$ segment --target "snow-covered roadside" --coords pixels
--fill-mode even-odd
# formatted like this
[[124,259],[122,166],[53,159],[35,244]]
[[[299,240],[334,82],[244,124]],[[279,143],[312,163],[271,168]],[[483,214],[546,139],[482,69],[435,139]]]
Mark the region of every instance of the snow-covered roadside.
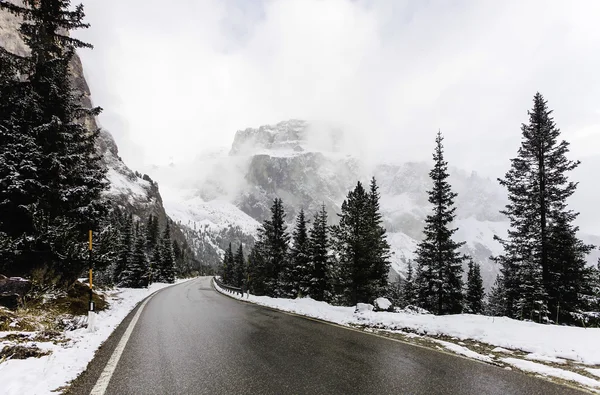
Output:
[[[540,366],[547,367],[543,374],[554,377],[576,382],[591,389],[600,389],[600,382],[565,369],[573,368],[591,375],[600,370],[574,365],[582,365],[599,368],[600,361],[600,328],[585,328],[538,324],[501,317],[491,317],[468,314],[437,316],[430,314],[417,314],[409,312],[390,313],[365,310],[355,313],[355,308],[334,306],[308,298],[294,299],[281,299],[262,296],[231,294],[221,289],[215,284],[217,290],[235,298],[284,311],[307,316],[346,326],[358,326],[379,329],[396,333],[413,334],[407,338],[425,336],[451,338],[459,344],[433,338],[433,344],[440,344],[448,350],[464,356],[487,362],[503,362],[523,370],[539,373]],[[483,355],[463,346],[462,340],[478,342],[494,348],[489,355]],[[570,362],[568,367],[562,369],[530,361],[532,360],[562,365]],[[511,354],[515,358],[502,358],[492,353],[502,353]],[[517,359],[517,353],[530,360]],[[516,365],[513,360],[524,362]]]
[[[65,332],[67,342],[60,344],[54,344],[50,342],[29,342],[25,345],[36,344],[40,349],[53,351],[50,355],[38,358],[19,359],[11,360],[0,363],[0,380],[3,395],[11,395],[30,394],[34,395],[52,394],[54,390],[65,385],[79,375],[93,358],[96,351],[122,321],[137,305],[143,299],[157,291],[174,284],[154,283],[147,289],[117,289],[106,293],[110,308],[105,311],[99,312],[96,321],[96,331],[92,333],[88,332],[86,328]],[[176,284],[190,280],[190,278],[176,281]],[[2,332],[0,336],[0,340],[7,332]]]

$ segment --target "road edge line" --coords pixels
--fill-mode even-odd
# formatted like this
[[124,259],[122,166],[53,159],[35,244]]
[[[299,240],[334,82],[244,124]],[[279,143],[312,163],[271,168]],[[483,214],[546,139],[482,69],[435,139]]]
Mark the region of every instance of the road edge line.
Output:
[[100,376],[96,381],[89,395],[104,395],[124,350],[145,306],[159,291],[192,281],[195,279],[190,279],[190,280],[170,285],[155,291],[149,295],[142,301],[134,316],[128,325],[117,345],[113,351],[110,358],[107,362]]

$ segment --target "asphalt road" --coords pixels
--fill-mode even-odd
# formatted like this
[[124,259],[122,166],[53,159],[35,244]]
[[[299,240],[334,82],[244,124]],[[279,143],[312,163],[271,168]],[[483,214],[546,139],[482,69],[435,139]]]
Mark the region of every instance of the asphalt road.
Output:
[[[162,290],[150,299],[141,314],[107,388],[106,394],[117,395],[140,394],[167,394],[171,395],[198,394],[467,394],[523,394],[558,395],[583,394],[576,390],[516,372],[450,355],[290,315],[231,299],[214,291],[208,278],[202,278]],[[101,348],[87,370],[72,385],[69,394],[89,394],[131,319],[135,310]]]

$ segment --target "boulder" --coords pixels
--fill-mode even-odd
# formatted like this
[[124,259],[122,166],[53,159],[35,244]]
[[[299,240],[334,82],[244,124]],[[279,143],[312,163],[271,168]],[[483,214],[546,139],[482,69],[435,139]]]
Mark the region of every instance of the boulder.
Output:
[[19,277],[7,277],[3,275],[0,275],[0,306],[3,306],[11,310],[16,310],[22,303],[23,298],[30,290],[32,285],[30,281]]
[[0,306],[3,306],[10,310],[16,310],[19,306],[21,302],[21,298],[16,294],[0,294]]
[[8,277],[0,275],[0,294],[16,294],[21,298],[28,293],[31,289],[32,285],[30,281],[20,277]]
[[382,297],[378,298],[374,301],[374,311],[393,311],[392,303],[387,299]]

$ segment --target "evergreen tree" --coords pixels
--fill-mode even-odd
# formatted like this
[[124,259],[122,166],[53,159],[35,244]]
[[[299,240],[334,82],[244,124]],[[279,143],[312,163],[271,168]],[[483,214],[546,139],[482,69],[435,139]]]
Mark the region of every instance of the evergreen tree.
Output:
[[252,294],[260,296],[265,295],[267,291],[266,286],[267,282],[266,273],[266,264],[262,250],[263,244],[260,240],[253,246],[249,254],[247,264],[248,270],[248,284],[249,290]]
[[156,280],[159,282],[173,283],[175,280],[175,263],[172,245],[169,220],[167,219],[165,228],[162,236],[160,256],[161,256],[161,262],[158,269],[159,273],[159,279]]
[[290,236],[287,232],[287,227],[285,223],[285,215],[282,200],[276,197],[271,208],[271,219],[264,221],[262,232],[263,237],[262,250],[265,270],[264,277],[266,294],[269,296],[281,296],[284,292],[279,283],[280,275],[282,268],[288,257],[288,252]]
[[455,217],[454,198],[458,195],[451,191],[451,187],[447,180],[448,176],[448,167],[443,155],[442,135],[439,131],[436,138],[436,147],[433,157],[435,164],[429,174],[433,182],[433,187],[428,193],[428,200],[433,206],[433,213],[426,217],[425,238],[417,247],[417,278],[416,283],[419,305],[437,314],[460,313],[462,308],[462,263],[465,257],[457,251],[464,243],[455,242],[451,237],[458,229],[453,229],[449,227]]
[[234,281],[232,282],[235,287],[242,287],[244,282],[245,272],[246,271],[245,266],[245,260],[244,258],[242,244],[240,244],[238,248],[234,257],[234,266],[233,264],[234,270],[233,274]]
[[225,252],[223,259],[222,267],[221,278],[224,283],[228,285],[233,286],[235,281],[235,259],[233,253],[232,245],[230,242]]
[[573,313],[579,314],[590,307],[589,302],[593,292],[589,286],[589,271],[587,267],[586,256],[594,247],[585,244],[575,236],[579,228],[567,222],[565,217],[559,216],[554,223],[550,224],[548,231],[548,240],[549,248],[548,252],[549,278],[550,287],[547,291],[551,304],[554,310],[550,312],[552,318],[557,319],[562,323],[574,323]]
[[162,278],[160,270],[163,260],[161,254],[161,247],[159,242],[153,248],[149,266],[149,283],[156,282],[160,282]]
[[498,275],[488,297],[488,302],[486,308],[486,314],[493,316],[504,316],[507,310],[506,306],[507,300],[504,287],[504,283],[502,277]]
[[[557,305],[565,303],[575,309],[581,304],[580,298],[574,296],[574,284],[582,274],[581,257],[589,251],[589,247],[582,244],[576,237],[577,228],[571,225],[578,214],[567,208],[566,200],[575,192],[577,184],[567,180],[567,173],[580,164],[565,158],[570,146],[565,140],[559,142],[560,131],[555,124],[543,96],[536,92],[533,108],[529,113],[529,124],[522,124],[522,141],[516,158],[511,160],[511,168],[506,174],[504,179],[499,179],[500,184],[507,188],[509,201],[503,213],[509,218],[511,227],[506,240],[499,239],[504,248],[504,253],[494,259],[502,266],[501,273],[502,287],[506,301],[504,313],[509,316],[544,320],[550,311],[556,311]],[[570,284],[563,288],[557,281],[562,278],[569,278]],[[568,252],[557,257],[553,256],[559,248],[558,244]]]
[[38,178],[37,165],[40,161],[41,151],[36,143],[32,130],[37,112],[37,96],[29,83],[21,80],[19,76],[27,72],[26,60],[19,58],[0,47],[0,219],[0,231],[4,241],[0,247],[0,272],[9,275],[19,276],[30,272],[41,259],[35,255],[35,241],[37,237],[35,226],[38,202],[42,186]]
[[[107,210],[106,202],[102,198],[101,193],[107,186],[104,169],[95,148],[95,142],[99,134],[99,130],[88,131],[81,119],[99,114],[100,108],[89,109],[82,106],[82,95],[72,87],[69,72],[69,65],[76,48],[91,48],[89,44],[70,37],[69,32],[75,29],[88,27],[83,21],[84,13],[81,5],[70,10],[70,0],[47,1],[25,0],[23,6],[5,2],[0,3],[0,8],[24,17],[20,30],[26,44],[31,49],[31,55],[26,58],[27,64],[25,72],[21,76],[28,86],[35,100],[35,106],[24,111],[33,117],[27,118],[28,124],[23,130],[27,145],[34,140],[36,157],[30,162],[25,159],[24,165],[36,167],[35,183],[30,184],[40,186],[35,207],[34,234],[29,240],[35,240],[36,264],[49,268],[60,275],[66,284],[75,280],[87,265],[87,254],[84,235],[91,229],[96,229]],[[3,51],[8,58],[12,56]]]
[[406,305],[415,305],[417,297],[416,299],[415,281],[413,271],[412,263],[410,260],[408,263],[406,281],[405,279],[404,285],[402,289],[402,299]]
[[159,237],[159,228],[158,217],[151,214],[148,218],[147,227],[146,225],[147,251],[152,251],[158,243]]
[[330,262],[329,255],[329,245],[330,243],[328,235],[327,214],[324,203],[320,211],[316,213],[310,233],[309,243],[310,259],[313,271],[310,286],[310,295],[313,299],[321,301],[325,300],[325,293],[328,283],[326,277]]
[[311,282],[313,271],[309,248],[309,243],[307,225],[304,211],[302,208],[298,215],[295,228],[292,235],[292,239],[293,243],[290,252],[289,258],[283,266],[280,286],[284,296],[292,298],[299,296],[307,296],[310,292]]
[[480,270],[480,265],[470,258],[469,257],[466,289],[465,302],[466,312],[474,314],[481,314],[483,311],[484,288]]
[[134,240],[133,223],[133,218],[131,213],[127,218],[121,231],[121,239],[118,257],[113,275],[115,284],[122,284],[126,278],[126,274],[124,274],[130,266],[132,257]]
[[149,279],[148,278],[148,262],[146,252],[146,238],[142,231],[137,232],[134,250],[128,266],[125,271],[121,274],[122,282],[122,286],[135,288],[139,288],[148,286]]
[[367,214],[366,214],[369,227],[368,236],[369,253],[371,265],[370,286],[371,288],[369,292],[373,296],[379,296],[383,294],[388,284],[388,276],[390,269],[390,247],[386,239],[386,231],[384,227],[379,202],[380,196],[375,178],[373,177],[371,181],[368,197]]
[[373,292],[373,277],[374,271],[370,251],[372,239],[372,225],[369,217],[371,201],[369,195],[359,181],[354,190],[350,191],[342,204],[339,224],[332,227],[333,245],[339,273],[339,290],[335,293],[342,292],[336,296],[342,304],[354,305],[359,302],[367,303],[372,302],[375,296]]

